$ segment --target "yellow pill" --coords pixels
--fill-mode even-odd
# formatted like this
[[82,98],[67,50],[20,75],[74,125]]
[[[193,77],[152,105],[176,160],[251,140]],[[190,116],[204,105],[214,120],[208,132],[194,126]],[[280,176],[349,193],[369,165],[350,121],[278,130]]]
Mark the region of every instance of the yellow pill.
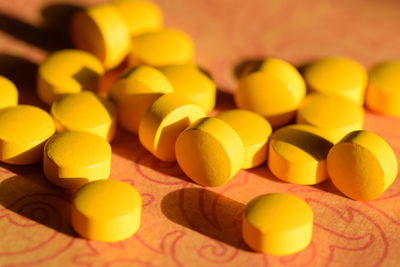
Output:
[[373,133],[365,131],[354,131],[345,136],[341,141],[332,148],[329,152],[327,160],[328,171],[332,181],[341,192],[352,199],[364,201],[372,200],[381,196],[386,189],[393,183],[397,175],[398,167],[396,156],[389,144],[381,137]]
[[279,129],[270,137],[268,164],[270,170],[275,176],[287,182],[298,184],[303,184],[307,185],[316,184],[328,178],[328,173],[326,165],[326,160],[328,152],[333,145],[333,140],[330,140],[323,131],[315,127],[308,125],[290,125]]
[[89,182],[108,178],[110,174],[111,162],[111,147],[105,139],[91,133],[76,131],[67,131],[56,135],[49,139],[45,146],[43,159],[44,163],[44,172],[48,180],[54,184],[64,188],[68,188],[75,189]]
[[43,157],[43,148],[46,140],[54,134],[55,130],[55,126],[53,120],[49,114],[43,110],[34,106],[24,105],[19,105],[17,106],[0,109],[0,161],[11,164],[22,165],[36,163],[41,161]]
[[331,58],[326,58],[313,62],[304,70],[304,78],[310,90],[313,92],[336,95],[344,97],[360,105],[363,105],[365,90],[368,78],[365,68],[355,61],[347,58],[335,57]]
[[311,241],[313,228],[313,211],[307,202],[295,196],[282,193],[273,193],[260,196],[250,201],[247,205],[243,214],[242,231],[242,235],[245,242],[253,249],[257,251],[273,255],[289,255],[300,251],[307,247]]
[[143,65],[129,70],[113,83],[110,89],[109,96],[112,99],[116,106],[118,121],[123,128],[133,133],[138,133],[139,125],[141,119],[147,108],[158,98],[162,95],[173,92],[173,88],[165,76],[161,72],[154,68]]
[[244,155],[244,146],[238,133],[230,126],[222,120],[215,118],[202,118],[180,134],[176,143],[176,156],[178,164],[187,176],[198,184],[205,186],[220,186],[228,182],[240,169],[243,165]]
[[149,1],[145,0],[115,0],[111,3],[117,7],[122,17],[125,21],[128,27],[131,36],[136,36],[147,32],[151,32],[161,30],[163,24],[163,20],[162,13],[159,7],[153,3]]
[[51,113],[56,123],[58,133],[59,132],[72,130],[89,132],[100,136],[110,141],[112,140],[115,134],[116,124],[116,113],[114,105],[108,100],[89,91],[85,91],[80,93],[67,95],[54,102],[51,107]]
[[38,73],[37,84],[37,92],[40,99],[47,104],[50,104],[65,94],[78,93],[82,90],[95,90],[99,85],[99,79],[104,73],[104,69],[100,61],[92,55],[86,52],[78,50],[69,49],[55,52],[51,54],[40,64]]
[[194,44],[190,37],[185,33],[179,30],[170,28],[157,31],[159,32],[146,33],[133,38],[132,45],[132,50],[129,55],[129,64],[132,66],[143,64],[159,67],[163,66],[188,63],[194,61]]
[[131,39],[128,26],[124,20],[118,8],[111,4],[106,3],[89,7],[85,11],[79,12],[72,18],[71,30],[72,40],[76,48],[90,52],[102,61],[106,69],[111,69],[119,65],[127,55],[131,47]]
[[272,73],[278,76],[283,80],[287,82],[290,87],[292,88],[292,92],[296,101],[301,101],[305,97],[306,91],[306,87],[304,79],[295,67],[289,63],[281,59],[277,58],[268,58],[263,60],[259,67],[259,71],[268,72]]
[[0,109],[3,108],[12,106],[16,106],[18,103],[18,91],[14,83],[5,77],[4,76],[0,76]]
[[140,226],[142,206],[142,201],[139,192],[132,186],[126,183],[114,180],[104,180],[91,182],[81,187],[73,196],[71,219],[73,227],[78,234],[88,239],[110,242],[117,242],[128,238],[137,232]]
[[205,113],[197,106],[188,102],[188,101],[173,93],[162,96],[149,106],[142,119],[139,126],[139,138],[143,146],[149,150],[154,155],[161,160],[166,161],[175,161],[175,145],[178,135],[194,122],[203,117],[205,117]]
[[348,133],[355,130],[359,130],[363,128],[364,116],[364,112],[361,106],[350,100],[339,96],[314,93],[307,96],[300,107],[297,114],[297,123],[302,124],[306,124],[314,126],[324,131],[326,135],[330,137],[330,139],[335,141],[335,143]]
[[229,124],[239,135],[244,145],[245,153],[242,168],[246,169],[255,167],[263,163],[267,157],[267,142],[272,131],[271,126],[268,121],[261,116],[253,112],[245,110],[235,109],[233,110],[225,111],[218,114],[215,117]]
[[160,69],[161,71],[167,78],[172,85],[176,93],[202,108],[204,112],[208,113],[214,109],[216,98],[216,85],[210,77],[208,76],[194,64],[184,64],[182,65],[178,65],[168,66]]
[[[304,97],[305,93],[305,87],[298,85],[302,83],[293,77],[297,77],[295,70],[281,64],[274,64],[270,66],[277,66],[273,68],[266,65],[267,70],[262,70],[254,72],[241,78],[234,95],[236,104],[239,108],[253,111],[263,116],[275,127],[281,126],[290,122],[295,117],[295,113]],[[291,75],[287,73],[292,73]]]
[[382,114],[400,117],[400,61],[389,61],[378,64],[371,69],[369,75],[369,84],[367,89],[366,98],[366,106],[370,109],[374,111]]

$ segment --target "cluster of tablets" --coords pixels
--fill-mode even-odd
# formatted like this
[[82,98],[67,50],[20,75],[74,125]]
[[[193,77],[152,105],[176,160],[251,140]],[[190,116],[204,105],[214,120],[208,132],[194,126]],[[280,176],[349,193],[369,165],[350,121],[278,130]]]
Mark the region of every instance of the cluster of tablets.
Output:
[[[343,194],[356,200],[369,200],[379,197],[393,182],[397,174],[397,159],[391,147],[378,135],[362,130],[364,117],[363,104],[371,109],[384,114],[400,116],[400,96],[399,92],[400,62],[388,62],[378,65],[371,70],[369,78],[364,68],[354,61],[344,58],[328,58],[316,61],[305,67],[303,76],[290,64],[280,59],[272,58],[249,64],[241,71],[237,88],[234,93],[238,109],[224,111],[213,117],[206,116],[215,107],[216,85],[208,74],[194,63],[194,44],[186,34],[176,29],[163,29],[162,15],[158,7],[145,0],[116,0],[112,2],[89,7],[75,15],[72,21],[71,32],[76,49],[62,50],[49,55],[39,66],[37,92],[40,99],[50,106],[50,114],[36,107],[17,104],[18,93],[12,82],[0,76],[0,161],[10,164],[30,164],[42,161],[45,175],[49,181],[61,187],[76,190],[72,202],[72,225],[79,234],[86,238],[112,242],[130,237],[139,228],[141,213],[141,196],[131,185],[109,179],[111,164],[111,147],[109,143],[114,137],[117,123],[127,131],[137,134],[144,147],[161,161],[176,161],[188,177],[202,186],[219,186],[228,182],[239,170],[253,168],[267,161],[271,172],[280,179],[291,183],[309,185],[320,183],[329,177]],[[247,244],[255,250],[277,255],[287,255],[301,250],[309,244],[312,236],[313,212],[306,202],[292,195],[277,193],[258,197],[249,202],[243,214],[243,237]],[[130,67],[109,87],[108,98],[95,93],[106,71],[120,65],[126,59]]]

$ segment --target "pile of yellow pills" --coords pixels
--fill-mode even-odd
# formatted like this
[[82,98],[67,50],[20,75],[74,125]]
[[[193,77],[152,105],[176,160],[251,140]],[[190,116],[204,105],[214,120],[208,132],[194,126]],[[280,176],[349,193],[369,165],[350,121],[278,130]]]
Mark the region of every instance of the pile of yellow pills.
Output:
[[158,70],[149,66],[142,65],[137,67],[131,68],[112,84],[109,93],[109,98],[115,103],[118,117],[119,124],[125,129],[133,133],[138,133],[140,121],[148,107],[158,98],[162,95],[170,93],[174,91],[173,87],[165,76]]
[[16,87],[14,83],[5,77],[4,76],[0,76],[0,109],[3,108],[12,106],[16,106],[18,103],[18,92]]
[[114,0],[112,3],[115,7],[116,6],[127,25],[131,36],[136,36],[148,32],[152,32],[157,31],[162,29],[163,23],[163,18],[162,13],[159,7],[153,3],[149,1],[145,0]]
[[267,253],[273,255],[288,255],[298,252],[308,246],[311,241],[313,228],[313,212],[310,206],[304,200],[292,195],[280,193],[273,193],[260,196],[250,201],[246,206],[243,214],[242,231],[242,235],[244,240],[248,246],[257,251]]
[[376,112],[387,115],[393,116],[400,117],[400,61],[387,61],[376,65],[370,70],[369,83],[367,90],[366,97],[366,106],[370,109]]
[[315,93],[307,96],[299,108],[297,115],[297,123],[311,125],[321,129],[331,140],[338,141],[349,132],[362,129],[364,121],[364,111],[360,105],[346,98],[340,96]]
[[176,158],[179,165],[186,175],[191,179],[197,183],[204,186],[220,186],[226,183],[240,170],[243,165],[244,155],[244,145],[239,135],[233,128],[223,121],[219,119],[206,117],[198,120],[190,127],[181,133],[178,138],[176,144]]
[[175,161],[175,143],[178,135],[192,124],[192,123],[205,116],[204,111],[197,106],[188,102],[187,100],[174,93],[162,96],[149,106],[140,123],[139,130],[139,138],[143,146],[149,150],[154,155],[161,160],[166,161]]
[[332,148],[329,152],[327,160],[328,171],[332,181],[341,192],[352,199],[365,201],[372,200],[379,197],[394,181],[397,175],[398,167],[396,156],[389,144],[381,137],[373,133],[365,131],[354,131],[345,136],[341,141]]
[[324,58],[311,63],[304,71],[304,78],[308,87],[312,92],[342,96],[360,105],[363,105],[365,90],[367,83],[367,73],[363,66],[351,59],[340,57],[332,57],[328,58]]
[[[346,196],[355,200],[366,201],[379,198],[394,181],[399,170],[395,153],[387,142],[377,135],[363,130],[364,115],[363,104],[366,95],[366,106],[379,113],[400,117],[400,61],[387,61],[374,66],[369,73],[357,62],[343,57],[327,57],[313,62],[304,68],[303,75],[287,61],[277,58],[268,58],[252,61],[242,69],[233,99],[238,108],[217,113],[214,117],[206,117],[216,106],[217,86],[212,77],[195,63],[195,45],[189,35],[177,29],[164,28],[163,15],[159,7],[148,0],[113,0],[108,3],[103,3],[83,8],[73,16],[71,23],[71,37],[76,49],[67,49],[52,53],[40,64],[37,79],[37,94],[44,103],[51,105],[50,114],[34,106],[18,105],[18,92],[16,86],[5,77],[0,76],[0,162],[19,165],[30,164],[42,161],[44,174],[48,181],[73,193],[70,221],[76,232],[84,238],[108,242],[117,242],[127,239],[137,232],[141,224],[142,200],[139,192],[127,183],[109,179],[111,171],[112,149],[110,143],[115,136],[117,121],[122,128],[137,135],[144,148],[161,161],[170,162],[176,161],[180,168],[193,182],[205,187],[215,187],[227,184],[239,171],[256,167],[269,168],[272,174],[284,182],[303,185],[313,185],[330,178],[335,186]],[[313,212],[307,202],[293,195],[282,193],[270,193],[255,198],[246,205],[242,216],[242,237],[246,244],[255,251],[280,256],[299,252],[310,244],[313,233]],[[98,96],[98,90],[107,97]]]
[[329,151],[334,144],[329,139],[324,132],[314,126],[297,124],[299,125],[291,125],[281,128],[275,132],[271,137],[269,145],[269,149],[268,166],[272,173],[277,177],[287,182],[298,184],[310,185],[319,183],[328,178],[328,173],[326,163],[326,159]]
[[200,68],[193,64],[184,64],[182,65],[174,65],[160,68],[161,72],[165,75],[173,87],[175,92],[181,96],[188,99],[192,102],[197,105],[203,109],[206,114],[213,110],[216,100],[216,86],[212,79],[200,69]]
[[49,105],[63,95],[67,94],[78,93],[82,90],[94,90],[98,88],[100,78],[104,73],[104,69],[100,61],[92,55],[84,51],[70,49],[66,50],[60,50],[49,55],[39,66],[37,81],[37,94],[42,101]]
[[79,49],[87,51],[96,56],[104,65],[106,69],[111,69],[119,65],[127,55],[131,47],[131,35],[128,27],[118,8],[112,4],[106,3],[88,7],[75,15],[72,20],[71,27],[71,34],[74,45]]
[[96,134],[110,141],[113,139],[115,133],[116,123],[116,113],[114,105],[108,100],[90,91],[84,91],[80,93],[67,95],[54,102],[51,107],[51,114],[55,120],[58,132],[69,130],[84,131]]
[[169,28],[154,32],[146,33],[133,38],[132,43],[132,49],[128,58],[130,66],[137,66],[135,65],[145,64],[158,67],[177,64],[183,64],[191,62],[194,60],[194,44],[190,37],[185,33],[176,29]]
[[272,131],[271,126],[268,121],[261,116],[253,112],[245,110],[235,109],[219,113],[215,117],[229,124],[239,135],[243,143],[245,151],[242,167],[244,169],[253,168],[263,163],[267,157],[267,143]]
[[41,161],[43,157],[43,147],[48,138],[54,134],[55,130],[55,126],[53,120],[49,114],[43,110],[37,107],[28,105],[19,105],[0,109],[0,161],[10,164],[22,165],[36,163]]
[[68,188],[75,189],[89,182],[102,179],[106,179],[110,176],[111,160],[111,147],[107,141],[97,135],[90,133],[78,131],[67,131],[56,135],[49,139],[45,146],[43,156],[43,163],[44,172],[48,180],[54,184],[64,188]]
[[72,225],[76,232],[85,238],[102,241],[111,242],[117,242],[128,238],[138,231],[140,225],[141,219],[142,201],[139,192],[133,187],[126,183],[114,180],[103,180],[91,182],[83,186],[74,194],[72,202],[72,211],[71,215]]
[[289,64],[280,60],[271,59],[263,64],[263,69],[256,71],[244,76],[240,79],[234,95],[236,104],[239,108],[253,111],[265,117],[270,122],[273,127],[278,127],[289,123],[295,116],[297,110],[305,95],[305,87],[304,82],[296,69]]

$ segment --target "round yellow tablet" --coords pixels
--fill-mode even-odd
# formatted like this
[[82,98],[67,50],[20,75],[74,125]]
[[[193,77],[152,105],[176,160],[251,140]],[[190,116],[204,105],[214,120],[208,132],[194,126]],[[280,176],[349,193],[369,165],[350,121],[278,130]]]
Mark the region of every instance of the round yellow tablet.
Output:
[[99,79],[104,73],[104,69],[100,61],[92,55],[84,51],[70,49],[57,51],[51,54],[40,64],[37,79],[37,92],[40,99],[47,104],[50,104],[65,94],[78,93],[82,90],[95,90],[99,85]]
[[128,238],[137,232],[140,226],[142,206],[142,201],[139,192],[132,186],[126,183],[114,180],[104,180],[91,182],[81,187],[73,196],[71,217],[72,225],[76,232],[84,238],[108,242],[117,242]]
[[275,64],[277,67],[267,71],[260,70],[252,73],[241,78],[237,88],[234,93],[235,100],[236,104],[239,108],[253,111],[265,117],[271,124],[274,127],[282,126],[288,123],[295,117],[296,111],[304,97],[305,93],[305,87],[298,86],[298,82],[293,82],[294,79],[284,78],[293,76],[283,74],[288,73],[292,72],[288,69],[280,74],[279,73],[283,67],[278,64]]
[[119,65],[127,55],[131,46],[131,40],[129,28],[119,10],[116,6],[107,3],[88,7],[85,11],[79,12],[72,18],[71,30],[72,40],[76,48],[90,52],[102,61],[106,69],[111,69]]
[[333,145],[333,140],[330,140],[323,131],[313,126],[296,124],[298,125],[290,125],[279,129],[270,137],[268,164],[269,168],[274,175],[280,179],[290,183],[310,185],[319,183],[328,178],[328,173],[326,165],[326,160],[328,152]]
[[287,62],[281,59],[277,58],[268,58],[263,60],[259,67],[259,71],[268,72],[272,73],[278,76],[283,80],[287,82],[288,86],[292,89],[293,96],[296,101],[301,101],[305,97],[306,91],[306,87],[305,82],[303,78],[299,72],[294,66]]
[[216,98],[216,85],[212,79],[208,76],[194,64],[184,64],[182,65],[174,65],[161,68],[161,72],[165,75],[173,87],[175,92],[181,96],[189,100],[203,109],[207,114],[214,109]]
[[365,68],[355,61],[347,58],[339,57],[332,57],[318,60],[307,66],[304,72],[304,78],[310,90],[313,92],[336,95],[344,97],[360,105],[363,105],[366,85],[368,77]]
[[75,189],[89,182],[102,179],[106,179],[110,176],[111,160],[111,147],[105,139],[91,133],[76,131],[68,131],[55,135],[49,139],[45,146],[43,158],[44,162],[44,172],[48,180],[54,184],[64,188],[68,188]]
[[340,96],[315,93],[307,96],[300,107],[297,114],[297,123],[311,125],[321,129],[333,140],[336,142],[348,133],[355,130],[359,130],[363,128],[364,116],[364,111],[360,105],[346,98]]
[[311,241],[313,228],[313,211],[307,202],[293,195],[281,193],[272,193],[257,197],[249,202],[246,206],[243,214],[242,235],[245,242],[253,249],[257,251],[273,255],[289,255],[300,251],[307,247]]
[[220,186],[228,182],[240,169],[243,165],[244,155],[244,146],[238,133],[229,125],[220,119],[207,117],[200,119],[187,129],[180,134],[177,140],[175,149],[177,162],[185,174],[191,179],[197,183],[204,186]]
[[0,76],[0,109],[3,108],[12,106],[16,106],[18,103],[18,92],[16,87],[14,83],[5,77],[4,76]]
[[67,95],[54,102],[51,107],[51,113],[55,120],[58,133],[67,130],[72,130],[90,132],[98,135],[110,141],[112,140],[115,134],[116,124],[116,113],[114,105],[108,100],[90,91],[84,91],[80,93]]
[[164,75],[158,70],[152,67],[143,65],[141,66],[132,68],[125,73],[117,80],[113,83],[110,89],[109,96],[116,106],[118,117],[117,115],[118,121],[123,128],[133,133],[138,133],[139,125],[141,119],[147,108],[158,98],[162,95],[170,93],[174,91],[172,86]]
[[381,137],[373,133],[365,131],[354,131],[345,136],[341,141],[332,148],[329,152],[327,160],[328,171],[332,181],[341,192],[352,199],[364,201],[372,200],[381,196],[386,189],[393,183],[397,175],[398,167],[396,156],[389,144]]
[[43,157],[43,148],[46,140],[54,134],[55,130],[55,126],[52,118],[48,113],[41,109],[30,105],[19,105],[17,106],[0,109],[0,161],[11,164],[22,165],[36,163],[41,161]]
[[242,168],[246,169],[255,167],[263,163],[267,157],[267,142],[272,131],[271,126],[268,121],[261,116],[253,112],[245,110],[235,109],[219,113],[215,117],[229,124],[239,135],[244,145],[245,153]]
[[162,13],[159,7],[153,3],[149,1],[145,0],[113,0],[112,4],[116,6],[127,25],[131,36],[136,36],[147,32],[151,32],[161,30],[163,23],[163,18]]
[[400,61],[387,61],[376,65],[370,70],[369,77],[369,84],[367,89],[366,98],[366,106],[370,109],[374,111],[382,114],[400,117]]
[[187,100],[174,93],[162,96],[149,106],[142,119],[139,126],[139,138],[143,146],[149,150],[154,155],[162,161],[175,161],[175,145],[178,135],[194,122],[203,117],[205,117],[205,113],[197,106],[188,102]]
[[132,45],[132,50],[129,55],[129,64],[133,66],[145,64],[158,67],[162,66],[178,64],[183,64],[191,62],[194,60],[194,45],[189,35],[179,30],[168,28],[156,32],[146,33],[133,38]]

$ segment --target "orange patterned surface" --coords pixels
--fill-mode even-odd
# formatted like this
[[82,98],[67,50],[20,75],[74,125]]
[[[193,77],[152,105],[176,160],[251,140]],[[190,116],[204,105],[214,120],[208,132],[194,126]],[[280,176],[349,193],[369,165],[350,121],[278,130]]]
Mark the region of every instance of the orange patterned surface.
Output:
[[[298,186],[281,182],[272,176],[265,164],[253,170],[242,171],[227,184],[218,188],[202,188],[189,181],[175,164],[160,162],[143,149],[136,136],[120,130],[113,144],[112,178],[132,183],[141,193],[144,201],[142,225],[137,235],[125,241],[111,244],[89,241],[77,237],[69,223],[69,193],[49,184],[45,179],[40,165],[17,167],[0,164],[0,266],[9,266],[400,266],[400,179],[379,199],[369,202],[356,202],[341,195],[328,180],[317,186]],[[218,109],[232,108],[232,98],[229,92],[233,90],[235,82],[232,69],[240,62],[250,58],[266,56],[279,56],[298,65],[325,55],[344,55],[358,60],[367,67],[381,60],[400,58],[400,2],[396,0],[386,1],[358,0],[335,1],[301,0],[251,1],[229,0],[156,0],[164,10],[167,24],[185,30],[194,38],[197,45],[198,62],[211,71],[221,89],[218,101]],[[12,78],[19,85],[22,103],[40,104],[35,95],[35,78],[36,64],[42,60],[48,52],[69,46],[64,34],[66,18],[73,6],[90,4],[98,1],[74,1],[20,0],[1,0],[0,5],[0,72]],[[249,251],[240,237],[240,217],[244,204],[255,196],[270,192],[289,192],[307,200],[315,211],[315,229],[312,244],[305,250],[292,256],[280,257],[267,256]],[[400,157],[400,120],[367,112],[366,127],[386,138]]]

